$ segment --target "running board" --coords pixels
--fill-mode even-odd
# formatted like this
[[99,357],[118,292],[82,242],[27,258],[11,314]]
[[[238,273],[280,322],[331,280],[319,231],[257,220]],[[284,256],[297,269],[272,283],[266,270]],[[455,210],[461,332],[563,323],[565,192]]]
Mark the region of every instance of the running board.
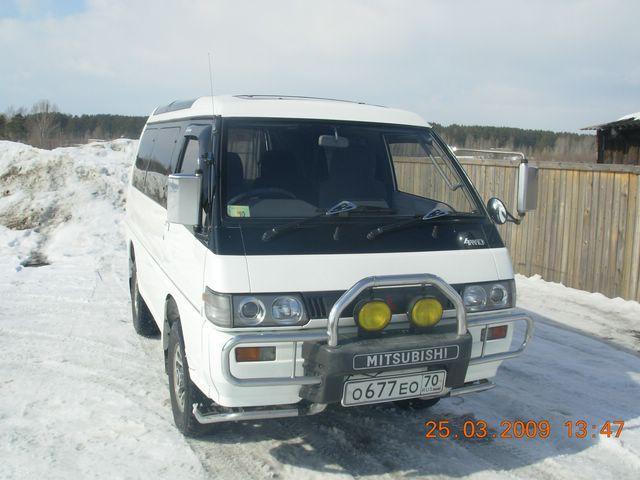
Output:
[[496,384],[489,380],[485,380],[477,383],[474,383],[450,390],[450,396],[456,396],[479,392],[487,390],[494,388]]
[[314,415],[320,413],[326,408],[326,404],[313,403],[306,407],[284,408],[262,409],[240,409],[237,411],[222,413],[202,413],[199,409],[197,404],[193,404],[193,415],[200,424],[209,424],[227,422],[257,420],[281,418]]

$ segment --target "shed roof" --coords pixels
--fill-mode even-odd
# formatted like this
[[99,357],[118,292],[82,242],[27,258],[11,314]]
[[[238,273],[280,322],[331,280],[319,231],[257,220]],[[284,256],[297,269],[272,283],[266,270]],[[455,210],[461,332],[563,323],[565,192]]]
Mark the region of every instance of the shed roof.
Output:
[[617,120],[610,122],[597,125],[590,126],[582,128],[582,130],[598,130],[606,128],[610,128],[614,127],[623,129],[625,128],[640,127],[640,112],[628,114],[623,116]]

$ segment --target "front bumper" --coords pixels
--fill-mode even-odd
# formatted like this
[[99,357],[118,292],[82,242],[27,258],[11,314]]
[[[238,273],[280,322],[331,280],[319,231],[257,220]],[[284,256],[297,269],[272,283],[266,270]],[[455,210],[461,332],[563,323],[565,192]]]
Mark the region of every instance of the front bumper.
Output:
[[[228,407],[221,411],[200,411],[198,406],[194,404],[194,414],[200,423],[213,423],[225,421],[251,420],[315,414],[323,411],[327,404],[340,401],[344,382],[358,375],[405,369],[447,369],[446,389],[437,396],[453,396],[486,390],[495,386],[489,379],[493,377],[502,361],[520,355],[530,343],[533,333],[533,321],[525,312],[514,310],[482,313],[467,317],[461,298],[456,291],[439,277],[432,275],[405,275],[366,278],[358,282],[338,299],[329,314],[327,330],[293,330],[230,334],[212,333],[211,342],[204,341],[214,355],[209,358],[220,358],[220,366],[212,362],[210,373],[214,383],[209,390],[210,396],[218,405]],[[455,323],[449,330],[436,328],[428,333],[395,331],[374,339],[364,339],[348,334],[339,336],[338,325],[342,312],[360,293],[369,288],[406,285],[431,285],[439,289],[455,306]],[[395,365],[358,367],[355,360],[358,356],[430,349],[434,348],[456,349],[456,356],[447,354],[433,361]],[[232,363],[235,348],[242,346],[276,346],[284,352],[286,360],[276,367],[277,375],[268,376],[269,366],[256,362],[246,370],[241,370],[238,363]],[[509,334],[502,340],[487,340],[486,328],[498,325],[507,325]],[[513,332],[517,323],[525,324],[523,339],[515,349],[511,348]]]
[[[332,377],[343,377],[357,373],[342,366],[348,363],[353,355],[367,351],[388,351],[392,348],[407,349],[407,345],[435,345],[454,344],[460,346],[461,355],[457,360],[440,364],[449,370],[448,392],[452,394],[472,382],[492,377],[502,361],[520,355],[530,342],[533,334],[533,321],[527,314],[519,310],[499,311],[467,317],[461,298],[451,286],[435,275],[424,274],[420,275],[398,275],[366,278],[358,282],[341,296],[330,311],[326,331],[291,330],[256,333],[241,333],[230,336],[221,349],[221,374],[225,383],[232,387],[294,387],[298,393],[316,391]],[[456,327],[443,337],[431,334],[397,336],[393,335],[373,341],[359,339],[355,341],[344,336],[339,338],[338,323],[343,310],[363,291],[369,288],[423,284],[437,287],[455,306]],[[272,377],[260,375],[240,377],[234,374],[231,362],[235,348],[243,345],[275,345],[279,344],[293,345],[293,367],[290,375]],[[517,323],[524,323],[526,328],[522,342],[514,349],[510,349],[511,337],[496,350],[496,342],[489,340],[482,333],[487,327],[498,325],[511,325],[510,336]],[[304,361],[303,373],[296,368],[300,350]],[[335,395],[309,395],[310,399],[334,399]],[[260,393],[266,392],[266,388],[260,388]],[[320,353],[324,361],[317,360]],[[299,395],[298,400],[305,397]],[[325,366],[318,368],[320,363]]]

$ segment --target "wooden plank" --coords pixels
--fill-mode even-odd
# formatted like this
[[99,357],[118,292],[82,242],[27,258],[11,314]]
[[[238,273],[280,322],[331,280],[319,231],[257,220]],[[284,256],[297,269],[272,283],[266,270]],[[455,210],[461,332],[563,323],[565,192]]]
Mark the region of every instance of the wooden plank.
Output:
[[622,257],[623,276],[622,281],[623,286],[622,295],[625,298],[634,298],[635,294],[632,278],[632,266],[631,255],[633,251],[634,237],[635,227],[639,220],[640,210],[636,210],[636,199],[640,193],[638,190],[638,182],[636,181],[640,176],[629,175],[628,181],[629,187],[629,191],[627,201],[627,216],[624,251]]
[[581,234],[582,236],[580,262],[580,275],[578,283],[578,288],[585,290],[590,290],[592,281],[590,281],[588,268],[591,261],[589,253],[594,240],[592,237],[591,224],[592,213],[591,206],[597,204],[597,189],[598,172],[588,172],[586,187],[584,191],[583,205],[582,226]]
[[616,190],[614,193],[614,200],[617,204],[617,222],[615,234],[615,239],[612,240],[609,263],[613,272],[613,288],[617,296],[621,296],[623,289],[623,282],[622,259],[626,242],[626,228],[628,201],[629,174],[621,173],[615,175],[616,183]]
[[633,244],[630,255],[627,258],[631,265],[630,282],[631,298],[634,298],[640,302],[640,218],[637,217],[640,215],[640,175],[637,175],[635,181],[636,186],[635,190],[636,194],[635,209],[635,225],[633,237]]

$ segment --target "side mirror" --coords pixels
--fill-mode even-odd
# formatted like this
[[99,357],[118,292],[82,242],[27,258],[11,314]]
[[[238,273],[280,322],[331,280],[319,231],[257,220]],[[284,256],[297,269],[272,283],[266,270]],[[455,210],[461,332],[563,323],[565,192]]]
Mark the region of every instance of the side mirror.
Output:
[[518,195],[517,210],[520,217],[529,211],[535,210],[537,206],[538,188],[538,168],[530,165],[526,162],[522,162],[519,167],[518,178]]
[[487,203],[487,208],[490,218],[497,224],[502,225],[508,221],[519,225],[521,220],[514,217],[507,209],[503,202],[499,199],[495,197],[491,197]]
[[167,193],[167,222],[181,224],[187,226],[199,225],[199,218],[202,176],[197,174],[173,174],[168,176]]
[[491,197],[487,203],[487,209],[492,220],[497,224],[502,224],[506,223],[507,219],[507,210],[503,202],[499,199],[495,197]]

